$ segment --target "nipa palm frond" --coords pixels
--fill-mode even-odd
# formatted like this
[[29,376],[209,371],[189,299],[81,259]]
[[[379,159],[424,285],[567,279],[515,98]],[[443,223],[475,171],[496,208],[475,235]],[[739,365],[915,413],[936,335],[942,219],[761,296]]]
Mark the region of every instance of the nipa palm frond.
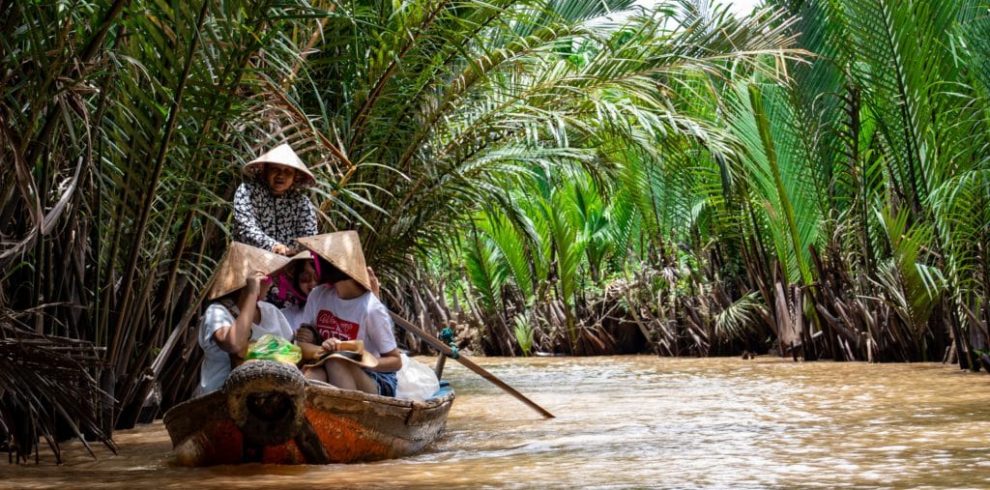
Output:
[[58,429],[64,423],[93,456],[93,452],[84,434],[89,434],[116,453],[116,448],[99,419],[99,407],[111,407],[113,402],[89,374],[100,361],[100,354],[90,343],[62,337],[52,337],[34,334],[0,322],[0,372],[5,373],[0,378],[0,423],[13,438],[15,448],[19,460],[24,462],[33,450],[36,454],[40,436],[54,453],[57,462],[62,463]]
[[765,310],[765,306],[760,301],[759,293],[753,291],[737,300],[716,315],[714,321],[715,335],[724,342],[728,342],[739,339],[756,327],[761,320],[761,310]]

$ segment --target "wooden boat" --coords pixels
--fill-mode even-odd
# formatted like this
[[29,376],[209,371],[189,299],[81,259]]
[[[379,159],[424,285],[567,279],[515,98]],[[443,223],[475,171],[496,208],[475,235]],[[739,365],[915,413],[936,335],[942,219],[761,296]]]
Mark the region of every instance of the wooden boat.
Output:
[[336,388],[328,384],[305,379],[294,366],[272,361],[250,361],[233,370],[221,390],[178,404],[165,414],[164,419],[178,462],[183,465],[198,466],[252,462],[279,464],[317,464],[362,462],[402,457],[417,453],[439,437],[445,426],[447,416],[454,399],[454,392],[444,383],[433,397],[425,401],[403,400]]

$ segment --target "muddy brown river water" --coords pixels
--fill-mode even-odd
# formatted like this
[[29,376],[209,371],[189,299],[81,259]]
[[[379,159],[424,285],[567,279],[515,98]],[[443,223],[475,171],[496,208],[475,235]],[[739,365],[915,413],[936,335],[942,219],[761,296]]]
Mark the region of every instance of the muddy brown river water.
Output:
[[937,364],[796,363],[778,359],[670,359],[641,357],[478,359],[479,363],[557,415],[554,420],[542,420],[535,412],[450,360],[446,374],[457,393],[444,436],[425,453],[410,458],[368,464],[288,467],[252,465],[186,469],[172,465],[169,438],[160,422],[115,434],[119,455],[101,451],[94,462],[77,443],[66,445],[68,463],[17,466],[0,463],[0,488],[11,488],[285,488],[990,488],[990,375],[960,372],[956,367]]

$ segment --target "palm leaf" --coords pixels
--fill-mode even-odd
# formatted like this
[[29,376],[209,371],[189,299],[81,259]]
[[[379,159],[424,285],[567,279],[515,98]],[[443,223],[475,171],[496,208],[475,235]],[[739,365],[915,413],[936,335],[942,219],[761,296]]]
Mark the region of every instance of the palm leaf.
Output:
[[94,454],[84,433],[105,445],[116,454],[116,448],[98,415],[101,407],[113,404],[89,374],[100,361],[99,353],[90,343],[62,337],[52,337],[34,334],[12,327],[5,322],[0,324],[0,368],[6,373],[0,381],[0,425],[14,438],[19,460],[25,462],[32,451],[36,452],[40,436],[53,452],[58,463],[62,462],[57,424],[65,424],[82,443],[90,455]]

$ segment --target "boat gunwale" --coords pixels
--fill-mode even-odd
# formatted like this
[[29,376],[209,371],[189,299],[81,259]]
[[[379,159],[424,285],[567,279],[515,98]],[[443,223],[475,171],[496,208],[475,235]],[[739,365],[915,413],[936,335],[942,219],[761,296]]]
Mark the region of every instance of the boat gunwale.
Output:
[[312,380],[307,380],[305,395],[307,399],[311,397],[328,398],[338,398],[353,401],[368,402],[403,409],[423,410],[435,408],[450,402],[454,399],[454,390],[444,384],[433,397],[423,400],[403,399],[358,391],[341,389],[329,384]]

